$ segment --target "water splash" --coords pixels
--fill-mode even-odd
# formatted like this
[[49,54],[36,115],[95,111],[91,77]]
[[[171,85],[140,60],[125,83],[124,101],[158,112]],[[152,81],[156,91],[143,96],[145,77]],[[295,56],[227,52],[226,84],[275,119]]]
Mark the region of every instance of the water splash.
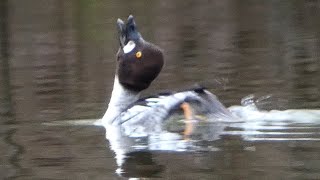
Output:
[[252,141],[320,141],[320,110],[314,109],[300,109],[276,110],[272,110],[268,111],[264,110],[260,110],[257,106],[257,104],[270,98],[272,96],[266,96],[261,98],[255,99],[254,95],[250,95],[243,98],[241,102],[242,106],[232,106],[228,109],[235,115],[241,118],[243,122],[239,124],[234,124],[230,127],[239,128],[242,130],[230,131],[226,131],[225,134],[234,135],[241,135],[245,140]]
[[51,126],[90,126],[94,125],[97,126],[101,126],[101,122],[100,121],[102,120],[98,119],[79,119],[77,120],[58,120],[51,122],[46,122],[42,123],[42,125]]

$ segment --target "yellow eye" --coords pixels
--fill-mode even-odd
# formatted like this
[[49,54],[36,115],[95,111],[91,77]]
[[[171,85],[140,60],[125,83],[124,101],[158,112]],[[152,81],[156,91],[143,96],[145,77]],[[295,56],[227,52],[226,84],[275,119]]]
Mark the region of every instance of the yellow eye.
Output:
[[140,52],[139,50],[136,54],[137,59],[138,58],[141,58],[142,54],[141,50]]

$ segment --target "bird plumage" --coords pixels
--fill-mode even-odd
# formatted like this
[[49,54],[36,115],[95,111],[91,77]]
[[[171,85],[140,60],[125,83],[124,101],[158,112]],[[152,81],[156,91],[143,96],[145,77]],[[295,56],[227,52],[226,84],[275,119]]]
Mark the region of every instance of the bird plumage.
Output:
[[201,86],[178,92],[162,93],[148,97],[139,99],[141,91],[149,87],[152,82],[159,74],[164,64],[164,59],[162,50],[157,46],[144,40],[138,31],[133,16],[129,16],[126,25],[122,20],[118,19],[119,38],[120,46],[117,56],[117,66],[113,89],[108,108],[102,120],[105,127],[119,127],[118,131],[122,132],[127,136],[145,136],[149,134],[156,133],[163,131],[169,131],[164,125],[168,120],[172,120],[174,116],[185,109],[180,106],[186,102],[191,106],[191,111],[187,113],[190,118],[205,117],[216,120],[232,118],[231,114],[220,102],[217,97]]

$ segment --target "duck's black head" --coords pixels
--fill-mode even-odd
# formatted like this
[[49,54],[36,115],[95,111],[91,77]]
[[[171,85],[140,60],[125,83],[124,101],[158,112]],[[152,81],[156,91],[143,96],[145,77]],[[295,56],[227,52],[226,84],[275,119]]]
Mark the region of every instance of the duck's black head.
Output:
[[117,65],[117,73],[120,83],[125,87],[131,90],[136,91],[141,91],[149,87],[152,81],[157,77],[161,70],[164,63],[163,53],[160,48],[155,45],[144,40],[139,32],[138,32],[136,24],[132,15],[131,14],[128,18],[126,25],[121,19],[117,20],[119,35],[120,47],[117,56],[118,60]]

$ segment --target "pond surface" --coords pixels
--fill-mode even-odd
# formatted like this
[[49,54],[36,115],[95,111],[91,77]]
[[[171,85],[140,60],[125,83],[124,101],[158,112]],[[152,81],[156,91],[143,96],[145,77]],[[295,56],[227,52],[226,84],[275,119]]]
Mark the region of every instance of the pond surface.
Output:
[[[320,179],[320,34],[320,1],[258,1],[250,0],[238,1],[234,0],[220,1],[163,0],[147,1],[92,1],[30,0],[26,1],[4,0],[0,2],[0,124],[0,179],[124,179],[141,177],[155,179]],[[105,113],[111,93],[115,68],[115,55],[118,47],[116,25],[117,18],[125,19],[129,14],[133,14],[144,38],[158,45],[164,50],[166,62],[165,67],[155,82],[142,94],[147,95],[167,90],[180,90],[199,83],[207,87],[218,96],[220,100],[236,114],[243,117],[243,121],[224,124],[212,123],[209,127],[221,129],[215,133],[215,138],[207,141],[175,141],[159,142],[161,146],[152,151],[137,151],[127,154],[125,158],[117,156],[117,152],[111,150],[109,142],[105,139],[105,128],[93,124]],[[192,150],[186,148],[185,143],[192,144]]]

